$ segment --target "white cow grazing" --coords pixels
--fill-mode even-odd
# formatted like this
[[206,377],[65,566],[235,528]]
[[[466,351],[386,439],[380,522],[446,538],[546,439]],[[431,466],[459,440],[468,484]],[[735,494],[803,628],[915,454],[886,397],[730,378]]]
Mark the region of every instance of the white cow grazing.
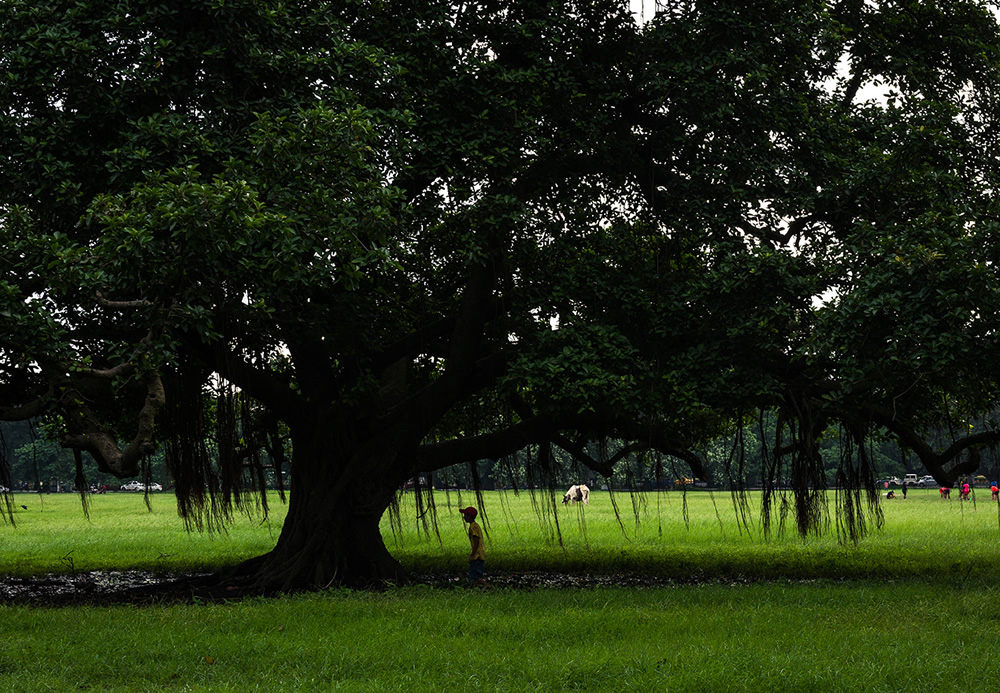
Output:
[[590,489],[585,485],[581,484],[577,485],[571,486],[564,496],[563,500],[563,504],[574,504],[579,501],[584,503],[585,505],[589,505],[589,497]]

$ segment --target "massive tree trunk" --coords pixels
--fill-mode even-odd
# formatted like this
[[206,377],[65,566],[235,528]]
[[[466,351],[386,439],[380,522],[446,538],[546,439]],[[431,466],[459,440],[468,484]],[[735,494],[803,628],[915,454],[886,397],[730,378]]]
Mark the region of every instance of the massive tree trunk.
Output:
[[380,522],[402,480],[392,440],[376,440],[361,446],[331,445],[330,435],[317,433],[295,441],[288,513],[276,545],[272,551],[239,567],[240,580],[252,589],[266,592],[327,587],[333,584],[360,587],[405,580],[405,572],[397,560],[390,555],[381,536]]

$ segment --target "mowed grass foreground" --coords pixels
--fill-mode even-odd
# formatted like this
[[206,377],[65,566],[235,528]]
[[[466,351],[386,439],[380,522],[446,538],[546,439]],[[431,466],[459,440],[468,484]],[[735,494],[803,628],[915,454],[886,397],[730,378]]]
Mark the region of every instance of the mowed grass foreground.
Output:
[[1000,632],[991,589],[921,584],[756,584],[735,588],[712,585],[672,589],[506,590],[479,591],[408,588],[379,593],[332,593],[225,604],[190,606],[36,609],[9,606],[0,610],[0,689],[10,691],[516,691],[909,691],[996,690],[994,663]]
[[[728,495],[687,494],[687,523],[680,493],[646,497],[637,526],[628,495],[617,496],[625,538],[607,494],[595,493],[589,508],[557,508],[563,546],[559,546],[543,497],[486,495],[490,534],[488,568],[497,573],[542,570],[614,573],[619,567],[677,576],[702,574],[702,582],[665,587],[514,590],[433,589],[421,585],[368,594],[343,590],[239,603],[54,609],[16,606],[0,607],[0,691],[234,691],[641,690],[718,691],[995,690],[1000,618],[997,608],[1000,558],[997,507],[980,493],[979,503],[942,502],[931,492],[912,492],[907,500],[885,502],[885,528],[857,547],[840,545],[835,538],[763,538],[737,529]],[[72,551],[76,569],[144,567],[206,569],[221,560],[259,553],[272,543],[282,511],[276,508],[270,527],[243,517],[226,536],[184,534],[168,496],[154,497],[152,519],[139,497],[114,495],[84,520],[72,497],[49,497],[45,511],[21,510],[15,528],[0,526],[4,567],[25,551],[35,557],[18,565],[50,563],[43,571],[66,569],[65,552]],[[417,518],[404,502],[402,533],[385,532],[390,548],[414,569],[442,569],[459,578],[468,546],[456,508],[475,502],[471,494],[437,494],[440,539],[415,531]],[[49,531],[45,521],[81,526]],[[96,560],[102,550],[110,551],[108,565]],[[115,519],[102,526],[102,511]]]

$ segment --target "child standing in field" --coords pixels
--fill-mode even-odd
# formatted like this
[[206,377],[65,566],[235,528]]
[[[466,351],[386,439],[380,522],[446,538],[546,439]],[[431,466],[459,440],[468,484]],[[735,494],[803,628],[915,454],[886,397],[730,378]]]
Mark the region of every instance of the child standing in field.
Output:
[[468,526],[468,533],[471,549],[469,560],[468,580],[470,585],[486,588],[490,587],[489,583],[484,579],[485,569],[485,550],[481,528],[475,521],[478,514],[477,509],[470,506],[459,510]]

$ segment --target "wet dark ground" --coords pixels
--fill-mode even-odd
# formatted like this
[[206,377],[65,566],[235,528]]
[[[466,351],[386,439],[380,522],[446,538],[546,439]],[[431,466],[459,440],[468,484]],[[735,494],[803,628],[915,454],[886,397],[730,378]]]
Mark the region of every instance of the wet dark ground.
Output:
[[196,580],[208,576],[168,576],[142,571],[96,571],[64,575],[50,575],[24,578],[14,577],[0,577],[0,604],[20,604],[66,606],[77,604],[124,603],[137,601],[141,595],[145,597],[159,589],[167,600],[176,595],[180,583],[189,580]]
[[[211,574],[179,575],[164,575],[142,571],[95,571],[64,575],[51,575],[27,578],[0,577],[0,605],[25,604],[40,606],[56,606],[171,603],[235,599],[248,595],[232,588],[217,587],[217,577]],[[707,581],[702,579],[678,580],[645,575],[616,574],[608,575],[587,575],[533,571],[525,572],[492,574],[488,576],[492,587],[529,590],[536,589],[593,588],[604,587],[668,587]],[[466,588],[464,576],[452,574],[417,574],[411,576],[411,582],[441,589]],[[744,584],[749,581],[736,579],[721,581],[727,584]]]

